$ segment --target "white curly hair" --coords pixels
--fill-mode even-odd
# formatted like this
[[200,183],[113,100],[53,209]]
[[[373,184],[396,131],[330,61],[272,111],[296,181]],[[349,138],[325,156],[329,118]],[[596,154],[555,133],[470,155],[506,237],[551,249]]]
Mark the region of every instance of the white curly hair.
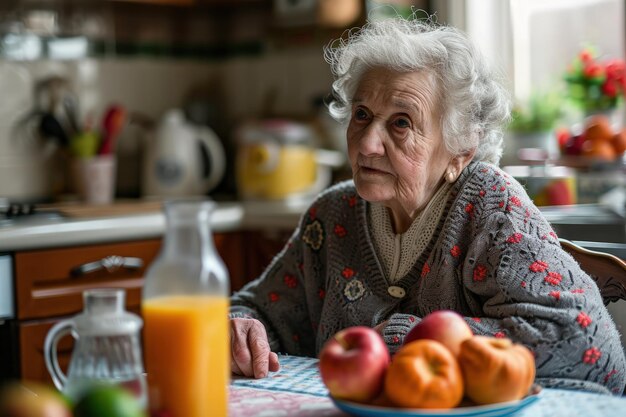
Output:
[[324,57],[330,65],[334,77],[333,88],[333,99],[328,105],[330,114],[338,121],[345,122],[350,118],[353,97],[362,76],[369,68],[382,67],[401,72],[428,71],[434,75],[438,86],[443,111],[441,123],[444,141],[448,151],[456,155],[475,149],[474,159],[498,164],[503,148],[503,130],[510,118],[511,102],[510,95],[495,72],[490,69],[480,52],[464,33],[455,28],[434,23],[432,19],[403,18],[399,17],[367,22],[363,27],[348,32],[345,36],[330,43],[324,49]]

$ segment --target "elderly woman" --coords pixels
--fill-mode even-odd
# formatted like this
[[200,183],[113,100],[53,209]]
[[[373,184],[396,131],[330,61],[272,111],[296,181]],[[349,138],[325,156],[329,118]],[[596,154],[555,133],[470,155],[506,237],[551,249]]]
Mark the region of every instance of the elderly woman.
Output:
[[407,332],[426,315],[441,308],[461,312],[475,334],[508,337],[529,347],[536,356],[537,381],[544,386],[573,388],[610,393],[622,393],[626,379],[626,363],[617,330],[592,279],[561,248],[556,235],[519,183],[497,167],[502,148],[502,127],[509,117],[508,95],[467,38],[457,30],[424,22],[399,18],[369,23],[346,41],[325,50],[334,75],[335,100],[329,110],[339,120],[348,119],[347,144],[354,180],[337,184],[322,193],[302,217],[299,225],[287,244],[262,275],[232,297],[231,318],[232,370],[239,374],[262,377],[279,368],[276,352],[316,357],[325,342],[341,329],[359,324],[379,329],[392,354],[400,347]]

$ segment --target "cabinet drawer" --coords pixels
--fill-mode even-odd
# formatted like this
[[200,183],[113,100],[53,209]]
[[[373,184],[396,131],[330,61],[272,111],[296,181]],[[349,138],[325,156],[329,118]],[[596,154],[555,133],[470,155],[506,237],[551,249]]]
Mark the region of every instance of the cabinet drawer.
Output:
[[[52,320],[25,323],[19,325],[20,348],[20,375],[23,380],[36,381],[49,384],[52,384],[52,380],[46,368],[43,350],[45,338],[49,330],[57,321]],[[58,359],[59,364],[63,372],[66,374],[73,347],[73,341],[72,337],[68,336],[60,340],[57,347]]]
[[[101,287],[114,287],[126,289],[126,305],[130,307],[139,306],[145,270],[157,255],[161,244],[161,239],[141,241],[46,250],[21,252],[15,254],[15,283],[17,299],[17,315],[20,320],[75,314],[81,311],[83,306],[82,293],[87,289]],[[108,269],[102,268],[78,275],[71,273],[79,266],[100,261],[112,256],[140,258],[142,265],[134,269],[123,267]]]

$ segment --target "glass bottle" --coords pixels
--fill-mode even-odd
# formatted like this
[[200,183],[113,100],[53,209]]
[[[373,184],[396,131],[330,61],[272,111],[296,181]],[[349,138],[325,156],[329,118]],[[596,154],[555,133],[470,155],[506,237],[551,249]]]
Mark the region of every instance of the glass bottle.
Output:
[[166,231],[160,254],[147,270],[142,298],[142,312],[144,320],[144,337],[145,363],[148,376],[148,394],[150,410],[154,412],[163,412],[172,417],[227,417],[227,393],[230,371],[229,332],[228,326],[229,290],[229,277],[225,266],[214,246],[209,219],[216,203],[202,200],[165,202]]

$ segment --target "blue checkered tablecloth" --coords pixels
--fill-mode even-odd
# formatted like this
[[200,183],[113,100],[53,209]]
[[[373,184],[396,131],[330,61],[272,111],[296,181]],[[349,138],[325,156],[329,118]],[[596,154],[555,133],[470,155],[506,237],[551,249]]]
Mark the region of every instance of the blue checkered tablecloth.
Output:
[[303,357],[284,355],[279,355],[280,370],[276,372],[271,372],[267,378],[259,379],[242,378],[234,377],[231,385],[239,387],[246,387],[273,391],[288,392],[324,397],[328,396],[328,392],[321,380],[318,370],[318,360],[314,358]]

